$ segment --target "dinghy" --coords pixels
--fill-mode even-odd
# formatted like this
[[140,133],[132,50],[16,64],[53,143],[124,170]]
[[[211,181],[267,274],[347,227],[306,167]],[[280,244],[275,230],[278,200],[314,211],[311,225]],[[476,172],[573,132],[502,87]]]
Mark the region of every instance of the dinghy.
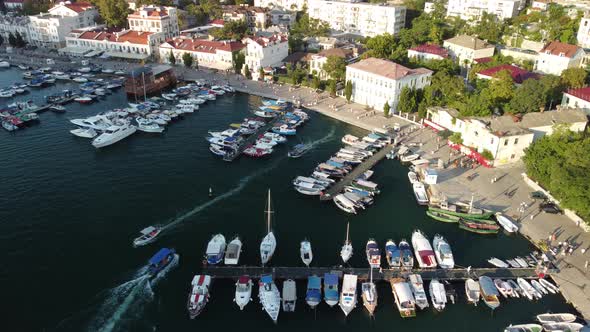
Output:
[[289,279],[284,281],[282,291],[282,305],[283,311],[288,312],[294,312],[296,305],[296,284],[294,280]]
[[310,242],[306,240],[305,240],[300,243],[300,255],[301,259],[306,266],[309,266],[313,259],[312,247],[311,246]]
[[465,283],[465,290],[467,298],[468,303],[471,303],[477,306],[480,296],[480,292],[479,285],[475,280],[471,279],[467,279]]
[[538,279],[539,283],[546,289],[553,294],[555,294],[559,293],[559,288],[548,281],[544,279]]
[[570,313],[547,313],[543,314],[540,314],[536,316],[537,320],[541,323],[543,324],[552,323],[566,323],[573,322],[576,320],[576,316]]
[[495,216],[496,216],[496,219],[501,226],[508,232],[513,233],[513,232],[517,232],[519,228],[517,224],[509,218],[498,212]]
[[511,325],[504,330],[504,332],[542,332],[543,328],[540,325],[536,324],[521,324],[517,325]]

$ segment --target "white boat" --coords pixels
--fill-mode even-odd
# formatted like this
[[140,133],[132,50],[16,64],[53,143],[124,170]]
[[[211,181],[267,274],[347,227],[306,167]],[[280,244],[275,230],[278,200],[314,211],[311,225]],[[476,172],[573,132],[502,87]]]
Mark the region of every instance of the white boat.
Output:
[[494,284],[501,295],[505,298],[513,297],[513,290],[509,283],[506,282],[501,279],[497,278],[493,280]]
[[357,276],[350,274],[344,274],[342,290],[340,296],[339,305],[346,317],[355,308],[357,301],[357,296],[356,292],[357,286]]
[[411,164],[415,166],[423,165],[427,165],[431,162],[427,159],[419,159],[411,161]]
[[137,117],[136,120],[138,124],[137,129],[144,132],[155,133],[160,133],[164,131],[164,127],[161,127],[157,124],[152,122],[151,120],[139,117]]
[[419,205],[426,205],[429,203],[429,199],[425,188],[423,183],[419,182],[415,182],[414,184],[413,182],[413,189],[415,197]]
[[516,257],[515,259],[514,257],[514,261],[516,261],[521,267],[525,268],[529,267],[527,263],[524,259],[520,257]]
[[497,309],[500,305],[498,297],[499,294],[491,278],[487,276],[479,276],[480,293],[483,300],[486,305],[492,309]]
[[428,300],[425,290],[422,278],[420,274],[409,274],[409,280],[410,286],[414,297],[416,306],[422,310],[430,306]]
[[513,290],[513,295],[519,299],[521,294],[524,295],[523,291],[517,283],[513,280],[507,280],[506,282],[508,283]]
[[269,188],[268,193],[268,202],[267,209],[265,212],[267,215],[267,233],[261,242],[260,247],[261,260],[263,265],[267,263],[272,257],[276,248],[277,243],[274,234],[271,229],[271,212],[272,214],[271,205],[271,194]]
[[531,280],[531,285],[542,295],[546,295],[550,293],[536,280]]
[[390,283],[396,304],[402,318],[414,317],[416,316],[415,301],[410,288],[409,284],[401,279],[391,279]]
[[283,282],[282,295],[282,305],[283,311],[288,312],[294,312],[296,307],[296,302],[297,298],[296,293],[296,284],[294,280],[288,279]]
[[238,305],[241,311],[251,300],[252,288],[253,283],[251,279],[247,276],[241,276],[236,283],[236,288],[234,302]]
[[559,293],[559,288],[548,281],[544,279],[538,279],[539,283],[546,289],[553,294],[555,294]]
[[206,251],[206,255],[207,263],[214,265],[220,263],[223,259],[225,252],[226,246],[226,242],[225,237],[221,234],[217,234],[212,237],[207,246]]
[[263,275],[259,282],[259,299],[261,303],[263,308],[274,322],[277,322],[281,304],[281,300],[280,293],[278,289],[273,280],[271,275]]
[[576,320],[576,316],[570,313],[546,313],[544,314],[540,314],[536,316],[537,320],[543,324],[550,323],[566,323],[573,322]]
[[517,325],[511,325],[503,330],[505,331],[503,332],[541,332],[543,329],[540,325],[536,324],[519,324]]
[[490,264],[496,267],[503,268],[508,268],[509,266],[508,264],[500,259],[493,257],[491,257],[488,261]]
[[400,156],[400,161],[403,162],[410,162],[419,158],[421,156],[418,154],[412,154],[410,155],[406,155]]
[[517,224],[509,218],[498,212],[495,216],[496,216],[496,219],[501,226],[508,232],[513,233],[513,232],[517,232],[519,228]]
[[408,171],[408,177],[411,184],[413,184],[419,181],[417,176],[415,172],[410,171],[409,173]]
[[10,67],[10,63],[7,61],[0,61],[0,68],[6,68]]
[[366,255],[368,263],[371,268],[380,268],[381,258],[381,253],[377,243],[374,239],[370,239],[367,241],[366,248]]
[[582,324],[573,322],[568,322],[570,323],[550,323],[544,324],[542,325],[544,330],[548,332],[576,332],[580,331],[585,327]]
[[105,130],[114,124],[107,118],[105,116],[97,115],[98,116],[93,116],[83,119],[74,119],[70,120],[70,122],[80,127],[85,128],[89,128],[102,131]]
[[348,212],[346,213],[356,214],[356,205],[342,194],[338,194],[340,195],[335,196],[333,200],[337,207],[341,209],[343,211]]
[[349,145],[357,142],[360,140],[359,138],[353,135],[347,134],[343,136],[341,140],[343,144],[349,144]]
[[306,266],[310,265],[313,259],[313,254],[311,244],[308,240],[305,240],[300,243],[300,256],[302,261]]
[[211,276],[207,275],[195,275],[191,282],[191,291],[190,291],[187,303],[187,307],[189,314],[190,319],[193,319],[200,314],[208,302],[210,297],[209,290],[211,282]]
[[524,295],[530,300],[537,299],[539,299],[543,296],[536,289],[532,287],[530,283],[528,283],[525,279],[521,278],[517,278],[517,282],[520,287],[521,288]]
[[378,303],[378,295],[375,284],[372,279],[372,274],[373,269],[371,267],[370,272],[370,278],[369,282],[362,283],[361,286],[363,304],[371,316],[373,316]]
[[131,125],[127,122],[120,125],[113,125],[105,130],[102,134],[97,137],[92,141],[92,145],[96,148],[100,148],[108,146],[113,144],[131,135],[136,132],[136,127]]
[[227,246],[227,248],[225,254],[224,263],[227,265],[237,265],[239,262],[240,255],[241,253],[242,243],[239,237],[235,237]]
[[353,248],[352,243],[349,238],[349,224],[347,221],[347,225],[346,238],[343,246],[342,246],[340,255],[344,263],[346,263],[351,257],[353,253]]
[[137,247],[146,245],[154,241],[155,241],[156,237],[160,234],[162,230],[161,227],[157,226],[150,226],[140,231],[140,236],[134,239],[133,244],[134,247]]
[[430,295],[433,306],[436,310],[441,311],[445,308],[446,302],[447,301],[446,292],[443,284],[436,279],[432,279],[430,283],[429,288]]
[[320,195],[326,187],[322,185],[314,183],[305,182],[301,182],[294,186],[295,190],[302,194],[306,195],[315,196]]
[[164,93],[163,95],[162,93],[162,98],[163,98],[169,101],[173,101],[176,100],[177,96],[176,94],[172,93]]
[[76,136],[84,138],[93,138],[97,136],[98,135],[96,131],[94,129],[90,128],[77,128],[79,129],[70,130],[70,133]]
[[83,68],[78,68],[77,71],[81,73],[87,73],[91,72],[92,69],[89,67],[81,67]]
[[411,241],[413,246],[417,262],[420,268],[436,268],[437,264],[434,252],[428,240],[424,234],[421,231],[417,230],[413,232]]
[[454,259],[452,251],[450,246],[443,236],[436,234],[433,239],[433,245],[436,258],[439,266],[444,269],[450,269],[454,268]]
[[466,280],[465,285],[465,290],[467,298],[468,303],[471,303],[477,306],[480,296],[480,291],[479,284],[474,280],[470,278]]

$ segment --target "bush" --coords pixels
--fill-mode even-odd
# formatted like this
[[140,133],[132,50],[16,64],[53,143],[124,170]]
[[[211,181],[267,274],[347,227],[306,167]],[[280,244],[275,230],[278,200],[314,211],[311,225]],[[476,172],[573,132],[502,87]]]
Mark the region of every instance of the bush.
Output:
[[489,161],[492,161],[494,158],[492,152],[486,149],[485,149],[480,153],[482,157]]
[[463,142],[463,140],[461,136],[461,133],[453,133],[453,134],[449,136],[448,140],[453,143],[456,144],[462,144]]

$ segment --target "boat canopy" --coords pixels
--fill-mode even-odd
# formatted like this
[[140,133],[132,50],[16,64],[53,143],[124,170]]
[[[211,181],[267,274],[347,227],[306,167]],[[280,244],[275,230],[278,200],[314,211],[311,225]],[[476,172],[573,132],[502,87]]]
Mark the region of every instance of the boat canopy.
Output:
[[384,138],[383,135],[380,135],[376,133],[370,133],[365,137],[368,137],[372,139],[378,140]]
[[310,276],[308,279],[308,289],[321,289],[321,278],[317,276]]
[[357,275],[345,274],[343,280],[343,285],[342,289],[343,293],[353,293],[356,291],[357,283]]
[[338,283],[338,276],[335,274],[329,273],[324,274],[325,284],[332,285],[337,285]]
[[395,291],[398,297],[400,303],[410,302],[414,302],[414,299],[410,288],[408,283],[404,282],[400,282],[394,284]]
[[486,276],[483,276],[479,278],[479,282],[481,287],[482,292],[487,296],[491,296],[495,295],[498,296],[499,294],[491,278],[490,278]]
[[306,182],[302,182],[298,184],[299,187],[309,189],[316,189],[314,183]]
[[154,265],[158,264],[170,254],[174,252],[172,249],[165,248],[161,248],[156,254],[150,258],[149,263],[153,265]]
[[273,282],[272,276],[270,275],[264,275],[262,276],[261,277],[261,282],[266,283],[264,284],[269,284]]
[[238,280],[238,283],[245,284],[249,282],[250,280],[251,279],[247,276],[240,276]]
[[143,235],[147,235],[157,230],[155,227],[151,226],[148,227],[143,229],[140,233]]
[[220,253],[222,248],[221,249],[221,244],[214,242],[215,243],[210,243],[207,248],[206,253],[207,255],[212,254],[212,255],[216,255]]

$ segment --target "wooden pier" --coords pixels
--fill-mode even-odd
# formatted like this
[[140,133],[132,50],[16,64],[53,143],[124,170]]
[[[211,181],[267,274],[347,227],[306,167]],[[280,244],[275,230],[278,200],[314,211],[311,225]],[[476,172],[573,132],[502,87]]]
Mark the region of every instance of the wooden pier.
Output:
[[277,121],[282,118],[283,113],[280,111],[280,115],[273,118],[267,123],[263,126],[259,128],[256,132],[249,136],[240,143],[235,153],[231,154],[226,154],[223,158],[224,161],[230,162],[234,160],[241,155],[244,150],[257,140],[259,136],[267,131],[272,128]]
[[364,172],[372,168],[390,152],[394,149],[394,144],[388,144],[380,150],[357,166],[349,173],[338,182],[328,188],[324,195],[320,195],[320,200],[331,200],[334,196],[342,191],[344,187],[349,185]]
[[[341,277],[344,274],[352,274],[357,275],[360,280],[364,280],[369,279],[369,268],[355,268],[338,266],[336,267],[271,267],[249,266],[204,266],[202,273],[210,275],[216,278],[221,278],[236,279],[243,275],[247,275],[253,278],[260,278],[261,275],[270,274],[275,278],[280,279],[305,279],[313,275],[322,276],[326,273],[335,273]],[[453,281],[461,281],[470,278],[476,279],[480,276],[488,276],[492,278],[511,279],[522,278],[529,279],[538,278],[535,268],[456,268],[452,269],[384,269],[381,271],[377,269],[373,269],[373,279],[379,281],[387,281],[393,278],[402,278],[406,277],[410,274],[420,274],[424,280],[430,280],[435,279]],[[547,273],[555,272],[551,270]]]

